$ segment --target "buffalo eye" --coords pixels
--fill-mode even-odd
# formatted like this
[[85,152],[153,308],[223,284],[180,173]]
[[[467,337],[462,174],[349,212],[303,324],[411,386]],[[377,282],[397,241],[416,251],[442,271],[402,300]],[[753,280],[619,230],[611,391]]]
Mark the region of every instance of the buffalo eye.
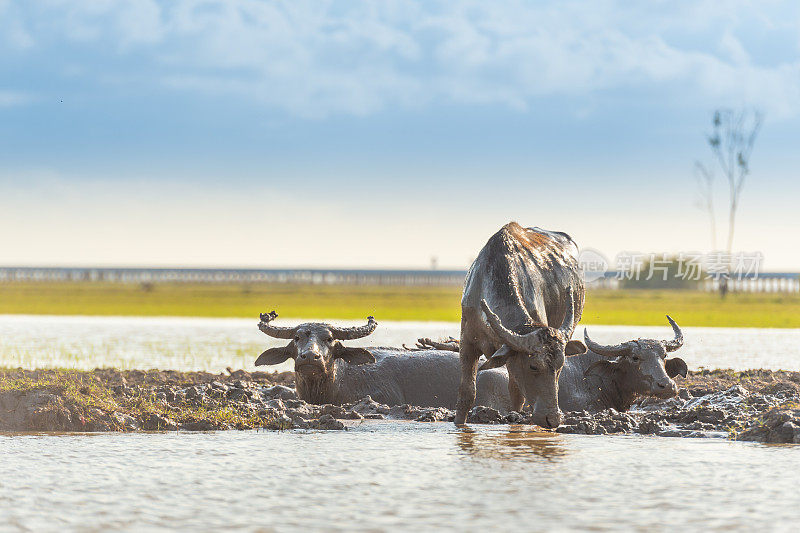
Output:
[[530,370],[534,372],[538,372],[539,371],[539,367],[533,364],[529,366]]
[[631,357],[633,362],[638,362],[640,361],[640,357],[635,355]]
[[296,342],[300,340],[300,335],[295,335],[294,340],[295,342],[296,340]]

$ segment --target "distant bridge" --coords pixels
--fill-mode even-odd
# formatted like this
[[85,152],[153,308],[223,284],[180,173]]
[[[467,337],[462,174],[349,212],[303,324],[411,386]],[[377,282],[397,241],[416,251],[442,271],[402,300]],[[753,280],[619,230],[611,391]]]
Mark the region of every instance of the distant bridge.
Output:
[[[467,272],[463,270],[394,270],[300,269],[152,268],[62,267],[0,267],[0,282],[77,282],[84,281],[118,283],[237,283],[244,284],[269,283],[372,285],[421,286],[462,286]],[[734,292],[800,292],[800,273],[761,273],[757,276],[751,276],[730,280],[729,287]],[[616,289],[620,286],[618,272],[609,271],[598,275],[599,279],[586,283],[588,287]],[[700,290],[712,291],[718,288],[718,281],[711,279],[700,282]]]
[[[800,292],[800,273],[773,272],[744,275],[740,277],[732,276],[728,283],[729,290],[733,292]],[[587,282],[587,287],[600,288],[614,290],[621,288],[621,277],[617,271],[608,271],[604,273],[591,273],[596,276],[589,276],[593,281]],[[713,279],[703,279],[697,282],[696,289],[708,292],[719,292],[720,280]],[[641,289],[647,289],[646,284],[642,284]],[[668,287],[663,290],[670,290]]]
[[127,283],[272,283],[378,285],[428,285],[433,286],[462,285],[467,271],[457,270],[358,270],[334,269],[262,269],[164,268],[46,267],[0,267],[0,282],[76,282],[81,281]]

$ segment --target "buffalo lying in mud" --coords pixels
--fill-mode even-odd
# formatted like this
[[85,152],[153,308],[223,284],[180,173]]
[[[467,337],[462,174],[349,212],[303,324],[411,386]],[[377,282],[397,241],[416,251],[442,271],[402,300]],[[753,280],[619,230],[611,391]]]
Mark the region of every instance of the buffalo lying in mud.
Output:
[[[257,358],[255,366],[280,364],[290,358],[295,360],[296,388],[299,398],[311,404],[343,404],[355,402],[367,396],[382,404],[454,408],[456,401],[460,365],[458,357],[453,352],[433,350],[411,351],[402,349],[381,347],[359,348],[346,347],[339,341],[363,338],[372,333],[378,325],[372,316],[366,325],[354,328],[341,328],[323,323],[307,323],[292,327],[278,327],[270,324],[278,315],[274,312],[262,314],[259,329],[269,336],[291,340],[287,346],[268,349]],[[485,404],[496,403],[496,398],[507,394],[507,381],[502,375],[488,374],[479,380],[480,400]]]
[[584,299],[584,285],[577,260],[577,246],[567,234],[534,228],[524,228],[512,221],[490,238],[471,267],[467,277],[463,294],[460,348],[461,374],[455,421],[456,425],[465,423],[469,411],[475,403],[478,362],[482,354],[489,358],[481,368],[490,369],[505,365],[510,377],[509,386],[513,410],[520,410],[526,400],[533,406],[533,422],[540,426],[554,428],[560,424],[561,418],[558,401],[558,381],[566,356],[586,352],[586,347],[579,341],[569,339],[582,314]]
[[[667,353],[679,349],[683,343],[683,335],[678,325],[671,317],[667,316],[675,335],[673,340],[637,339],[614,345],[602,345],[592,341],[585,329],[584,338],[589,350],[583,354],[567,357],[559,379],[558,399],[560,408],[564,411],[599,411],[610,408],[626,412],[639,397],[671,398],[678,394],[678,387],[672,379],[679,375],[686,377],[688,371],[686,363],[680,358],[667,358]],[[492,387],[479,396],[478,404],[504,411],[513,410],[510,395],[498,393],[501,388],[497,381],[507,382],[509,376],[502,368],[479,372],[478,377],[479,381],[490,373],[493,377],[486,383],[492,383]],[[423,349],[434,347],[439,350],[459,351],[459,342],[453,338],[440,343],[427,339],[419,339],[418,348]]]
[[679,349],[683,343],[683,335],[677,323],[667,315],[675,336],[673,340],[637,339],[614,345],[601,345],[591,340],[584,329],[584,340],[589,349],[587,353],[569,359],[560,378],[559,403],[565,411],[585,410],[592,411],[613,408],[619,411],[627,411],[639,396],[648,396],[665,399],[677,395],[678,387],[672,379],[678,375],[686,377],[688,370],[686,363],[680,358],[667,358],[667,353]]

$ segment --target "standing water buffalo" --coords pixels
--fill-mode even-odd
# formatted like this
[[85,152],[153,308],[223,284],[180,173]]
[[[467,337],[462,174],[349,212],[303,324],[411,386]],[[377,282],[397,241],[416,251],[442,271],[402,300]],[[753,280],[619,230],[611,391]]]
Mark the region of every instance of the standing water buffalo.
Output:
[[[341,404],[355,402],[368,395],[378,402],[390,405],[410,404],[417,406],[454,408],[461,365],[457,356],[451,352],[432,350],[411,351],[395,348],[372,347],[368,349],[345,347],[340,341],[362,338],[372,333],[378,325],[371,316],[365,326],[354,328],[340,328],[322,323],[307,323],[292,327],[278,327],[270,324],[278,315],[274,312],[262,314],[259,329],[269,336],[291,340],[287,346],[268,349],[257,358],[255,365],[276,365],[292,357],[295,362],[296,386],[298,397],[306,402],[316,404]],[[486,402],[503,394],[507,395],[507,380],[489,373],[479,379],[480,399]]]
[[471,267],[467,277],[462,298],[462,313],[460,347],[461,376],[456,409],[455,424],[463,424],[476,399],[476,381],[479,357],[483,354],[489,358],[480,369],[490,369],[505,365],[510,376],[509,385],[513,410],[520,410],[526,399],[533,407],[533,422],[540,426],[554,428],[560,424],[561,418],[558,402],[558,379],[566,356],[585,352],[586,348],[580,341],[570,340],[574,328],[583,313],[584,287],[577,260],[577,246],[567,234],[534,228],[524,228],[512,221],[490,238]]

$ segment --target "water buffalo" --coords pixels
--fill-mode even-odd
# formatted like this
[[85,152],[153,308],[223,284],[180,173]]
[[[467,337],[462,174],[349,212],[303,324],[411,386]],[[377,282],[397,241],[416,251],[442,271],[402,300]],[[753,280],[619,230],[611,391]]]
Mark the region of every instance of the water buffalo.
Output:
[[[680,358],[667,358],[667,352],[677,351],[683,344],[683,335],[677,323],[668,315],[666,316],[674,331],[674,340],[639,339],[612,346],[602,345],[592,341],[585,329],[584,338],[589,351],[567,358],[559,378],[558,402],[563,411],[595,411],[611,408],[621,411],[627,411],[638,397],[670,398],[677,394],[678,388],[672,379],[678,375],[686,377],[688,371],[686,363]],[[502,393],[503,383],[508,381],[508,374],[501,368],[488,371],[481,371],[478,375],[479,391],[477,403],[503,411],[512,410],[511,395]],[[442,342],[436,342],[426,338],[418,340],[418,346],[422,349],[435,346],[442,350],[460,351],[458,341],[453,339]],[[481,380],[486,384],[481,392]]]
[[533,405],[533,422],[548,429],[557,427],[562,419],[558,403],[558,381],[566,356],[586,352],[586,347],[579,341],[569,339],[582,314],[584,299],[584,285],[577,261],[577,246],[567,234],[535,228],[524,228],[512,221],[490,238],[470,268],[463,291],[460,348],[461,375],[456,408],[455,424],[463,424],[476,399],[476,380],[480,355],[489,357],[480,369],[490,369],[505,365],[510,376],[509,387],[513,409],[520,410],[526,399]]
[[[345,347],[340,341],[362,338],[372,333],[378,324],[371,316],[364,327],[340,328],[322,323],[307,323],[292,327],[278,327],[270,324],[278,315],[274,312],[262,315],[258,328],[269,336],[290,340],[288,345],[266,350],[256,359],[255,366],[279,364],[292,357],[295,362],[296,386],[298,398],[313,404],[337,404],[352,403],[368,395],[378,402],[390,405],[412,404],[417,406],[454,408],[460,373],[459,357],[452,352],[436,350],[408,350],[384,347],[357,348]],[[479,379],[480,400],[489,406],[498,395],[507,394],[507,380],[489,373]]]
[[672,378],[678,375],[687,376],[687,364],[680,358],[667,358],[667,353],[679,349],[683,343],[683,335],[677,323],[667,315],[668,320],[673,329],[675,339],[667,341],[651,339],[637,339],[614,345],[601,345],[591,340],[585,329],[584,340],[589,349],[588,353],[568,359],[560,378],[559,404],[564,411],[583,410],[592,411],[613,408],[619,411],[627,411],[639,396],[669,398],[677,395],[678,387]]

